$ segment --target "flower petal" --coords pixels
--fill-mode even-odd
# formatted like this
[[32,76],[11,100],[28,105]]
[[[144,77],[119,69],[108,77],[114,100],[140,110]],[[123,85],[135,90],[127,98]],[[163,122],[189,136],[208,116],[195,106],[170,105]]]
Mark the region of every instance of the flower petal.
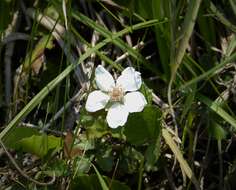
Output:
[[141,77],[141,73],[136,71],[135,70],[133,67],[127,67],[122,73],[120,77],[118,77],[117,82],[117,84],[122,86],[123,87],[125,91],[134,91],[138,90],[141,86],[142,81]]
[[96,69],[95,70],[95,77],[96,83],[99,89],[106,92],[110,91],[115,85],[115,82],[112,76],[102,65],[98,65]]
[[147,103],[147,102],[143,94],[139,92],[130,92],[132,93],[127,93],[124,98],[124,103],[126,107],[126,108],[130,113],[137,112],[141,112]]
[[109,108],[106,119],[108,123],[109,127],[114,128],[118,128],[116,127],[122,126],[126,123],[128,116],[129,113],[124,105],[117,103],[114,104]]
[[88,96],[85,107],[87,111],[91,112],[95,112],[99,110],[104,108],[108,102],[110,98],[110,97],[101,91],[100,90],[96,90],[96,91],[91,92]]

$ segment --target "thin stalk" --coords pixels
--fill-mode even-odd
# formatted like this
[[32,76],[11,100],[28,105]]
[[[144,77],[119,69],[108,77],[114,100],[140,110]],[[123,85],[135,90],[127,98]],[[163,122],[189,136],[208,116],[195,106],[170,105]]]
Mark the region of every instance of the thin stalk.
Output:
[[192,0],[189,2],[188,9],[187,14],[186,14],[184,22],[183,31],[180,33],[184,36],[183,37],[178,48],[177,49],[176,58],[175,56],[174,64],[171,65],[171,77],[169,82],[167,95],[168,97],[168,102],[170,107],[170,111],[176,125],[175,115],[174,117],[174,111],[172,103],[171,91],[173,83],[174,80],[178,69],[181,63],[188,45],[189,40],[191,36],[195,23],[196,17],[197,19],[198,12],[201,2],[201,0]]
[[136,189],[141,190],[142,188],[142,180],[144,168],[144,160],[142,159],[140,164],[139,173],[138,186],[138,188]]
[[228,57],[220,62],[221,63],[217,63],[216,66],[203,73],[195,78],[187,82],[179,88],[179,90],[183,90],[183,89],[188,87],[193,84],[198,82],[206,78],[208,79],[208,80],[218,72],[223,67],[227,64],[236,60],[236,53],[233,54],[229,57]]
[[236,26],[231,23],[223,14],[223,13],[220,12],[212,2],[210,2],[210,9],[217,17],[219,21],[227,27],[234,32],[236,32]]
[[162,135],[166,143],[169,147],[176,157],[179,163],[182,170],[183,171],[184,171],[187,176],[191,181],[194,185],[196,190],[200,190],[200,186],[199,183],[196,178],[192,170],[187,162],[184,158],[182,153],[174,141],[172,136],[168,131],[167,129],[163,128],[162,131]]
[[218,149],[219,163],[219,189],[223,189],[223,166],[222,151],[221,140],[217,140],[218,145]]

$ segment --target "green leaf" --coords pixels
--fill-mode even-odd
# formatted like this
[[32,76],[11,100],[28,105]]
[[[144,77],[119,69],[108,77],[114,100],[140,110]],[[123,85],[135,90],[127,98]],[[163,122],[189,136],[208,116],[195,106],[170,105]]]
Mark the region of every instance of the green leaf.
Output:
[[79,142],[75,143],[74,146],[76,148],[78,148],[85,151],[91,150],[95,148],[94,142],[92,138],[90,141],[90,138],[89,140],[85,134],[80,134],[78,140],[79,138]]
[[42,157],[46,156],[49,152],[50,151],[54,150],[57,151],[61,149],[62,147],[62,142],[61,138],[50,135],[43,134],[41,135],[34,135],[30,137],[24,138],[17,143],[16,148],[18,150],[22,150],[22,151],[31,153],[36,155],[40,157]]
[[233,0],[229,0],[231,6],[235,16],[236,16],[236,2]]
[[197,97],[200,101],[206,105],[213,111],[217,114],[227,122],[232,125],[232,128],[233,126],[235,130],[236,128],[236,121],[234,117],[232,116],[222,108],[221,107],[217,102],[211,100],[205,96],[199,93],[198,92]]
[[210,2],[210,9],[212,13],[216,16],[218,20],[228,28],[234,32],[236,32],[236,27],[231,21],[227,19],[223,13],[215,6],[213,2]]
[[24,138],[31,137],[33,135],[38,135],[40,134],[37,129],[26,127],[17,127],[12,130],[11,131],[8,135],[3,138],[3,141],[5,145],[9,148],[15,149],[18,142],[19,141]]
[[99,118],[96,120],[95,120],[93,124],[87,128],[86,132],[88,139],[90,139],[99,138],[108,133],[109,133],[108,129],[105,123],[105,121]]
[[161,137],[160,133],[158,139],[157,137],[156,143],[154,143],[147,147],[147,149],[145,153],[145,166],[144,164],[146,171],[150,171],[154,169],[154,165],[155,165],[160,155],[160,135]]
[[109,190],[109,188],[106,183],[105,181],[95,166],[96,165],[91,165],[93,166],[96,173],[99,181],[102,188],[102,190]]
[[80,121],[82,125],[84,125],[89,126],[93,124],[94,120],[94,119],[91,115],[81,114],[81,116]]
[[[97,175],[93,174],[94,175],[82,175],[78,177],[73,180],[71,190],[75,190],[79,189],[84,190],[103,190],[103,188],[102,188]],[[130,188],[126,185],[116,180],[112,180],[109,178],[105,176],[103,176],[104,182],[105,180],[108,185],[109,183],[109,189],[112,190],[130,190]]]
[[216,140],[222,140],[226,138],[227,132],[223,129],[225,128],[220,127],[222,126],[216,122],[212,121],[212,124],[209,126],[208,131]]
[[97,162],[103,171],[110,172],[112,170],[113,166],[114,158],[111,156],[104,157],[100,156],[98,156],[97,161]]
[[73,168],[76,168],[74,174],[74,175],[79,174],[84,174],[89,172],[91,165],[91,161],[92,161],[94,157],[93,155],[89,157],[85,157],[84,155],[80,156],[77,156],[75,159],[74,163]]
[[152,19],[152,11],[150,11],[152,8],[152,1],[140,0],[136,1],[133,1],[135,7],[136,4],[136,6],[137,12],[143,17],[148,19]]
[[141,166],[144,161],[144,157],[143,153],[139,152],[138,150],[131,146],[123,146],[121,154],[119,158],[119,163],[118,168],[119,166],[119,172],[127,174],[132,174],[136,173]]
[[127,122],[124,129],[124,133],[127,139],[127,141],[135,145],[141,145],[148,142],[152,143],[154,141],[155,143],[156,138],[159,136],[160,132],[161,124],[162,114],[159,108],[155,106],[146,106],[143,112],[136,113],[130,114]]
[[53,37],[50,35],[46,35],[42,37],[37,44],[33,50],[33,51],[28,53],[24,61],[23,66],[24,71],[28,69],[29,69],[30,65],[32,68],[32,63],[38,59],[39,59],[40,56],[44,53],[45,49],[52,49],[54,47],[53,42]]
[[107,134],[108,134],[115,138],[124,139],[124,135],[122,133],[122,128],[120,127],[116,129],[113,129],[109,128],[106,122],[104,117],[95,117],[93,118],[93,122],[94,123],[90,124],[92,121],[91,119],[90,123],[87,123],[86,134],[88,139],[91,140],[98,138],[100,138]]
[[152,92],[153,92],[150,88],[149,89],[145,83],[143,83],[140,89],[140,92],[142,92],[146,99],[149,105],[150,103],[151,105],[153,97]]
[[54,160],[52,161],[47,165],[48,167],[46,171],[43,171],[43,173],[49,176],[53,176],[54,175],[58,177],[61,176],[68,176],[69,174],[69,169],[65,160],[59,159],[58,160]]
[[207,81],[208,80],[216,74],[221,69],[228,63],[235,61],[236,57],[236,53],[234,53],[228,57],[226,57],[219,62],[219,63],[217,62],[214,64],[215,66],[199,75],[191,80],[182,85],[179,89],[182,90],[187,87],[193,84],[194,83],[201,82],[199,81],[206,79],[207,77]]
[[208,52],[210,53],[210,46],[216,46],[216,33],[214,31],[216,30],[213,18],[212,17],[208,17],[204,16],[205,12],[204,11],[204,7],[201,7],[199,10],[199,15],[197,19],[198,26],[201,34],[204,38],[205,39],[204,42],[206,41],[206,44]]
[[103,154],[98,154],[96,157],[97,160],[96,161],[101,169],[104,171],[109,172],[112,170],[114,162],[114,156],[111,154],[113,153],[111,148],[107,148]]
[[181,119],[179,120],[183,121],[187,114],[190,109],[192,108],[196,93],[197,89],[197,87],[196,83],[195,83],[191,85],[188,92],[186,93],[186,97],[183,107],[184,107],[181,117]]
[[163,67],[165,78],[168,79],[170,75],[170,70],[169,65],[170,59],[170,23],[168,20],[169,14],[168,12],[170,1],[158,0],[151,0],[153,1],[149,1],[152,3],[151,8],[152,9],[147,11],[152,12],[154,18],[158,20],[162,20],[164,19],[168,21],[167,23],[164,23],[160,25],[155,25],[154,29],[156,41],[160,58],[161,66]]

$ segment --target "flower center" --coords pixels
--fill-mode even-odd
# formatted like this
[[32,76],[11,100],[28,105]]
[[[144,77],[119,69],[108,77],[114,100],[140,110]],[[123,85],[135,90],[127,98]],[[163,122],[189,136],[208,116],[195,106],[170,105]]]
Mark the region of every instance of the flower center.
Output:
[[111,96],[111,101],[115,102],[119,102],[123,101],[124,93],[124,91],[122,87],[121,86],[118,86],[114,87],[109,93],[110,98]]

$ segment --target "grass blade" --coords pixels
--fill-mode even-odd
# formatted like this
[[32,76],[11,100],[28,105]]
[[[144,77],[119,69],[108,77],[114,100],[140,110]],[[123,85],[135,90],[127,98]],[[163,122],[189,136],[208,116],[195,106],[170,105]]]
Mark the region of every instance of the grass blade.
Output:
[[215,102],[211,100],[205,96],[199,93],[198,93],[196,97],[203,103],[206,105],[213,111],[221,117],[230,124],[236,129],[236,120],[223,109]]
[[[157,75],[157,71],[151,67],[150,68],[150,64],[148,64],[144,57],[136,50],[131,47],[121,39],[117,37],[118,38],[113,38],[120,32],[114,33],[113,33],[102,26],[98,24],[91,19],[81,13],[77,12],[76,13],[72,13],[72,16],[76,19],[84,24],[89,26],[98,32],[103,36],[107,38],[110,38],[112,43],[113,43],[119,47],[125,52],[127,52],[134,58],[139,62],[143,63],[144,66],[148,69],[153,72],[156,72]],[[146,25],[145,29],[147,27],[154,26],[158,24],[162,24],[168,22],[167,20],[160,20],[162,21],[155,19],[151,20],[143,22]],[[133,27],[135,26],[127,26],[124,30],[124,31],[131,32],[134,30],[137,30]],[[140,25],[140,28],[138,29],[144,28]],[[135,25],[138,27],[139,25]]]
[[106,183],[101,175],[97,169],[94,165],[92,165],[98,177],[100,183],[103,190],[109,190],[109,189]]
[[164,137],[165,141],[172,151],[176,157],[181,167],[184,171],[185,173],[188,177],[193,183],[195,185],[195,189],[200,190],[200,187],[198,182],[195,176],[187,162],[184,158],[181,152],[174,141],[173,140],[172,136],[169,133],[167,129],[163,128],[162,131],[163,139]]
[[234,54],[222,61],[221,63],[217,64],[216,65],[216,66],[212,68],[195,78],[187,82],[183,85],[180,88],[180,90],[185,88],[193,84],[194,83],[196,83],[206,78],[208,78],[208,79],[213,76],[214,76],[215,73],[220,69],[226,65],[226,64],[231,62],[235,60],[236,58],[236,53],[234,53]]
[[220,12],[215,5],[211,2],[210,3],[210,10],[216,15],[220,22],[226,26],[231,30],[234,32],[236,32],[236,26],[231,23],[223,14],[223,13]]

